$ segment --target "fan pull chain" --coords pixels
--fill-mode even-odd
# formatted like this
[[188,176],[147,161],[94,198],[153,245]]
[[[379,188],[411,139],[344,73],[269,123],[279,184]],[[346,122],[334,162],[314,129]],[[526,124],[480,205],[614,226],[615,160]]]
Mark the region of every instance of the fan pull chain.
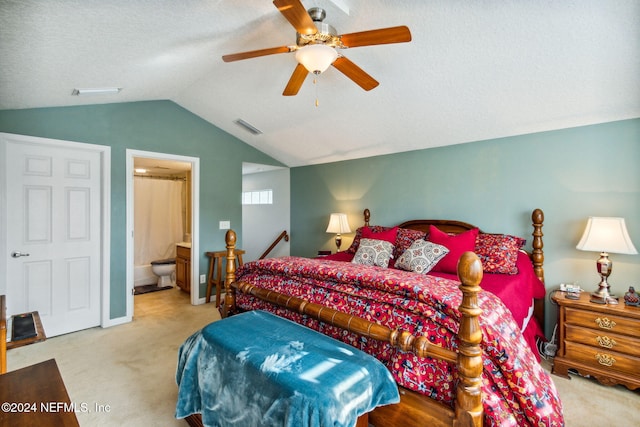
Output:
[[317,76],[317,73],[314,77],[313,83],[315,88],[316,97],[315,102],[315,107],[317,107],[319,106],[318,93]]

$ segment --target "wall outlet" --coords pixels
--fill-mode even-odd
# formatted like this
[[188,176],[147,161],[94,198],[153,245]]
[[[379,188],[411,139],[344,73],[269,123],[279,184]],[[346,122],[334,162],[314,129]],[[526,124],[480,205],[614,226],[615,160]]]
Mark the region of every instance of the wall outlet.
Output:
[[230,229],[230,221],[219,221],[219,229],[222,230],[226,230]]
[[204,284],[206,281],[206,276],[205,274],[201,274],[200,277],[200,284]]

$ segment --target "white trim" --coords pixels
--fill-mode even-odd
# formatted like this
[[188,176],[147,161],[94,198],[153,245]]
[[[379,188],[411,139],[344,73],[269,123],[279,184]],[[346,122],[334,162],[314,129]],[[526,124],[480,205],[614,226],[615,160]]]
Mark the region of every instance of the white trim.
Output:
[[[6,272],[0,275],[0,294],[6,295],[7,291],[7,277],[6,275],[8,259],[8,254],[9,250],[7,242],[7,238],[8,222],[6,213],[8,213],[8,203],[7,199],[8,187],[6,172],[2,172],[0,175],[0,243],[0,271]],[[1,142],[0,145],[0,165],[5,165],[7,143]],[[5,134],[0,134],[0,141],[4,140]]]
[[199,214],[200,210],[199,205],[199,187],[200,181],[199,158],[192,158],[192,187],[191,191],[192,201],[192,229],[191,262],[192,260],[191,271],[192,275],[191,280],[191,301],[193,306],[205,303],[205,298],[200,299],[199,294],[200,285],[199,276],[199,263],[200,259],[199,240]]
[[105,328],[116,326],[127,323],[130,323],[132,320],[132,318],[128,316],[124,316],[118,318],[110,319],[105,323],[101,325],[104,329]]
[[102,244],[104,253],[102,267],[103,276],[102,297],[102,318],[101,327],[107,327],[111,324],[110,311],[111,306],[110,301],[111,288],[110,275],[111,267],[110,263],[111,221],[111,203],[111,149],[108,147],[102,154],[102,217],[103,221],[102,226]]
[[133,318],[134,300],[133,296],[134,278],[134,241],[133,237],[134,227],[134,205],[133,194],[134,158],[139,157],[186,162],[191,163],[192,216],[191,269],[191,305],[198,305],[204,303],[205,299],[199,297],[199,264],[200,260],[199,239],[199,185],[200,181],[199,164],[199,158],[186,156],[130,149],[126,149],[126,255],[126,291],[127,295],[126,304],[126,318]]
[[[100,243],[101,251],[101,322],[102,327],[108,326],[113,322],[110,318],[110,251],[111,231],[110,227],[111,221],[110,216],[111,184],[111,146],[69,141],[6,133],[0,133],[0,139],[13,140],[22,143],[29,143],[46,144],[62,148],[77,149],[95,152],[99,152],[101,156],[101,214],[102,218]],[[6,229],[8,225],[3,221],[0,225],[0,236],[6,243]],[[6,289],[5,276],[0,274],[0,289]],[[0,209],[7,209],[4,194],[0,203]],[[0,157],[4,158],[4,153]]]

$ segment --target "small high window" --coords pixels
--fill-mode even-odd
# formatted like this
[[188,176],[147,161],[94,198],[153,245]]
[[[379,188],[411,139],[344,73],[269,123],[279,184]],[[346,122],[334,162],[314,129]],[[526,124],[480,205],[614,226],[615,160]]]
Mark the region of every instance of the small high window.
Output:
[[268,190],[248,191],[242,193],[242,204],[245,205],[268,204],[273,204],[273,190],[269,189]]

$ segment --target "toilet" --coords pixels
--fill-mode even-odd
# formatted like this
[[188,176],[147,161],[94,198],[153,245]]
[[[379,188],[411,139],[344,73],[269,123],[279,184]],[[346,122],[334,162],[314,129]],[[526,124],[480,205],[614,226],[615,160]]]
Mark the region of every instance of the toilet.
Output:
[[158,276],[157,287],[174,286],[175,282],[175,258],[168,258],[170,259],[157,260],[151,262],[151,269],[154,274]]

